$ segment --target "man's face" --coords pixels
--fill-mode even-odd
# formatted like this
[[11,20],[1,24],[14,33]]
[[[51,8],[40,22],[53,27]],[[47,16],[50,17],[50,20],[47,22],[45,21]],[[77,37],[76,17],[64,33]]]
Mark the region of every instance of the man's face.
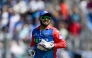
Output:
[[51,17],[47,15],[43,15],[45,16],[41,16],[40,21],[42,25],[46,26],[50,24],[50,21]]

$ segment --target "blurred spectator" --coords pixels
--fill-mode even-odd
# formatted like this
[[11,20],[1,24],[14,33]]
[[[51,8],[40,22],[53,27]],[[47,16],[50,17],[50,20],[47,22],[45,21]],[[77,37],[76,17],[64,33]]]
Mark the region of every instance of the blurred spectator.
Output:
[[83,51],[82,56],[82,58],[92,58],[92,51]]
[[4,1],[0,0],[0,11],[2,8],[3,2]]
[[[10,49],[11,53],[11,57],[13,53],[14,54],[13,57],[15,56],[15,58],[19,58],[22,57],[22,56],[25,52],[25,43],[24,45],[23,41],[18,40],[16,41],[12,41],[11,44]],[[17,48],[16,49],[16,47],[17,47]]]
[[87,0],[81,0],[80,3],[80,9],[81,9],[83,13],[87,13]]
[[40,25],[39,19],[36,19],[35,24],[33,24],[34,28]]
[[[76,50],[74,49],[79,49],[80,45],[80,37],[81,25],[80,23],[76,22],[74,18],[72,18],[72,22],[69,26],[68,29],[69,33],[68,37],[69,35],[69,39],[68,44],[71,46],[68,46],[70,50],[71,49],[74,50],[72,49]],[[69,43],[69,41],[70,41],[70,42]]]
[[92,0],[89,0],[88,4],[87,2],[87,7],[88,9],[92,8]]
[[57,56],[59,58],[71,58],[68,53],[69,52],[63,49],[58,49]]
[[13,6],[14,11],[22,14],[26,12],[27,10],[27,6],[25,1],[23,0],[19,0],[19,2]]
[[65,39],[67,38],[68,34],[68,30],[66,29],[66,25],[65,20],[64,22],[63,20],[59,22],[59,28],[60,32]]
[[20,20],[19,21],[15,23],[14,28],[17,32],[21,31],[22,27],[24,24],[25,19],[25,15],[23,14],[20,15]]
[[19,32],[21,31],[24,24],[25,16],[24,15],[20,15],[20,17],[19,21],[15,23],[13,33],[14,34],[13,37],[14,35],[13,39],[17,39],[15,38],[19,39],[18,36]]
[[9,21],[10,24],[10,19],[13,15],[14,11],[12,7],[9,7],[8,9],[9,17],[8,15]]
[[28,24],[24,24],[21,30],[21,32],[20,30],[18,37],[19,35],[19,39],[21,39],[25,41],[29,39],[28,36],[29,38],[29,34],[30,32]]
[[92,8],[89,9],[88,17],[87,17],[90,22],[92,23]]
[[4,5],[2,9],[1,20],[1,24],[3,29],[5,30],[7,28],[8,20],[9,22],[8,15],[9,17],[7,5]]
[[32,24],[35,24],[35,22],[39,17],[39,13],[40,11],[45,9],[45,5],[43,1],[41,0],[30,0],[29,3],[29,7],[28,5],[29,11],[28,9],[27,15],[28,13],[31,18]]
[[4,2],[3,5],[7,5],[7,7],[11,7],[12,6],[11,1],[12,0],[6,0],[5,4]]
[[88,15],[87,13],[87,18],[88,24],[87,24],[91,31],[92,29],[92,8],[90,8],[89,11]]
[[30,0],[29,5],[29,10],[30,8],[31,12],[34,12],[38,10],[44,10],[45,9],[45,5],[43,1],[41,0]]
[[72,10],[72,15],[71,16],[76,22],[80,22],[80,16],[78,12],[78,9],[75,5]]
[[4,57],[2,56],[3,52],[3,50],[4,46],[2,42],[0,42],[0,58]]
[[60,9],[61,15],[62,15],[64,20],[67,20],[68,18],[68,10],[69,12],[68,6],[65,2],[64,0],[63,0],[61,4],[60,5]]
[[20,15],[18,13],[14,12],[13,11],[13,14],[10,18],[9,29],[9,33],[12,34],[13,34],[15,24],[20,20]]

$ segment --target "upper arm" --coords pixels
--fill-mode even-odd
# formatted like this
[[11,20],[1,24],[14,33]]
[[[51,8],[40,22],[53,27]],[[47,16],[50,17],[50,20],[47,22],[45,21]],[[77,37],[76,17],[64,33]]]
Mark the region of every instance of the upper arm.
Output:
[[53,32],[54,41],[56,42],[60,42],[63,38],[64,39],[63,37],[58,30],[54,29]]
[[30,45],[30,47],[34,46],[34,38],[32,34],[32,39]]
[[65,48],[66,46],[66,41],[65,40],[57,29],[53,29],[53,34],[54,40],[54,44],[56,48]]
[[33,34],[34,30],[32,32],[32,39],[30,43],[30,47],[34,46],[35,42],[34,43],[34,38]]

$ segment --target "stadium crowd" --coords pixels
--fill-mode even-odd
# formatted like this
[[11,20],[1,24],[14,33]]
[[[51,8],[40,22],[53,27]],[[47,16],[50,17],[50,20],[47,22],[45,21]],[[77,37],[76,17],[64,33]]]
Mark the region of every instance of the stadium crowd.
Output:
[[[27,49],[29,48],[29,44],[31,41],[32,30],[36,27],[40,25],[39,20],[39,15],[40,11],[45,10],[49,11],[53,16],[51,21],[51,25],[56,27],[60,32],[67,42],[67,48],[65,49],[59,49],[57,53],[58,57],[59,58],[92,58],[92,47],[91,43],[88,43],[88,45],[87,47],[87,42],[89,42],[92,38],[91,34],[92,36],[92,0],[80,0],[78,4],[79,4],[79,7],[76,5],[69,6],[65,1],[60,1],[58,5],[54,6],[52,2],[52,0],[0,0],[0,2],[3,2],[0,5],[0,58],[31,58],[27,56]],[[84,29],[91,30],[88,32],[87,30],[87,33]],[[83,17],[85,19],[82,19],[82,15]],[[86,35],[88,36],[85,36]],[[88,39],[90,40],[87,40]],[[91,41],[92,43],[92,40]]]

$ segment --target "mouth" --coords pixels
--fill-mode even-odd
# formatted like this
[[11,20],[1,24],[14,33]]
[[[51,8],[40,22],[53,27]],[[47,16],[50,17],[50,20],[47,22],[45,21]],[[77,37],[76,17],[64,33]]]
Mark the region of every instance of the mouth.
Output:
[[48,23],[49,25],[49,21],[47,20],[43,21],[42,22],[42,23],[47,25]]

